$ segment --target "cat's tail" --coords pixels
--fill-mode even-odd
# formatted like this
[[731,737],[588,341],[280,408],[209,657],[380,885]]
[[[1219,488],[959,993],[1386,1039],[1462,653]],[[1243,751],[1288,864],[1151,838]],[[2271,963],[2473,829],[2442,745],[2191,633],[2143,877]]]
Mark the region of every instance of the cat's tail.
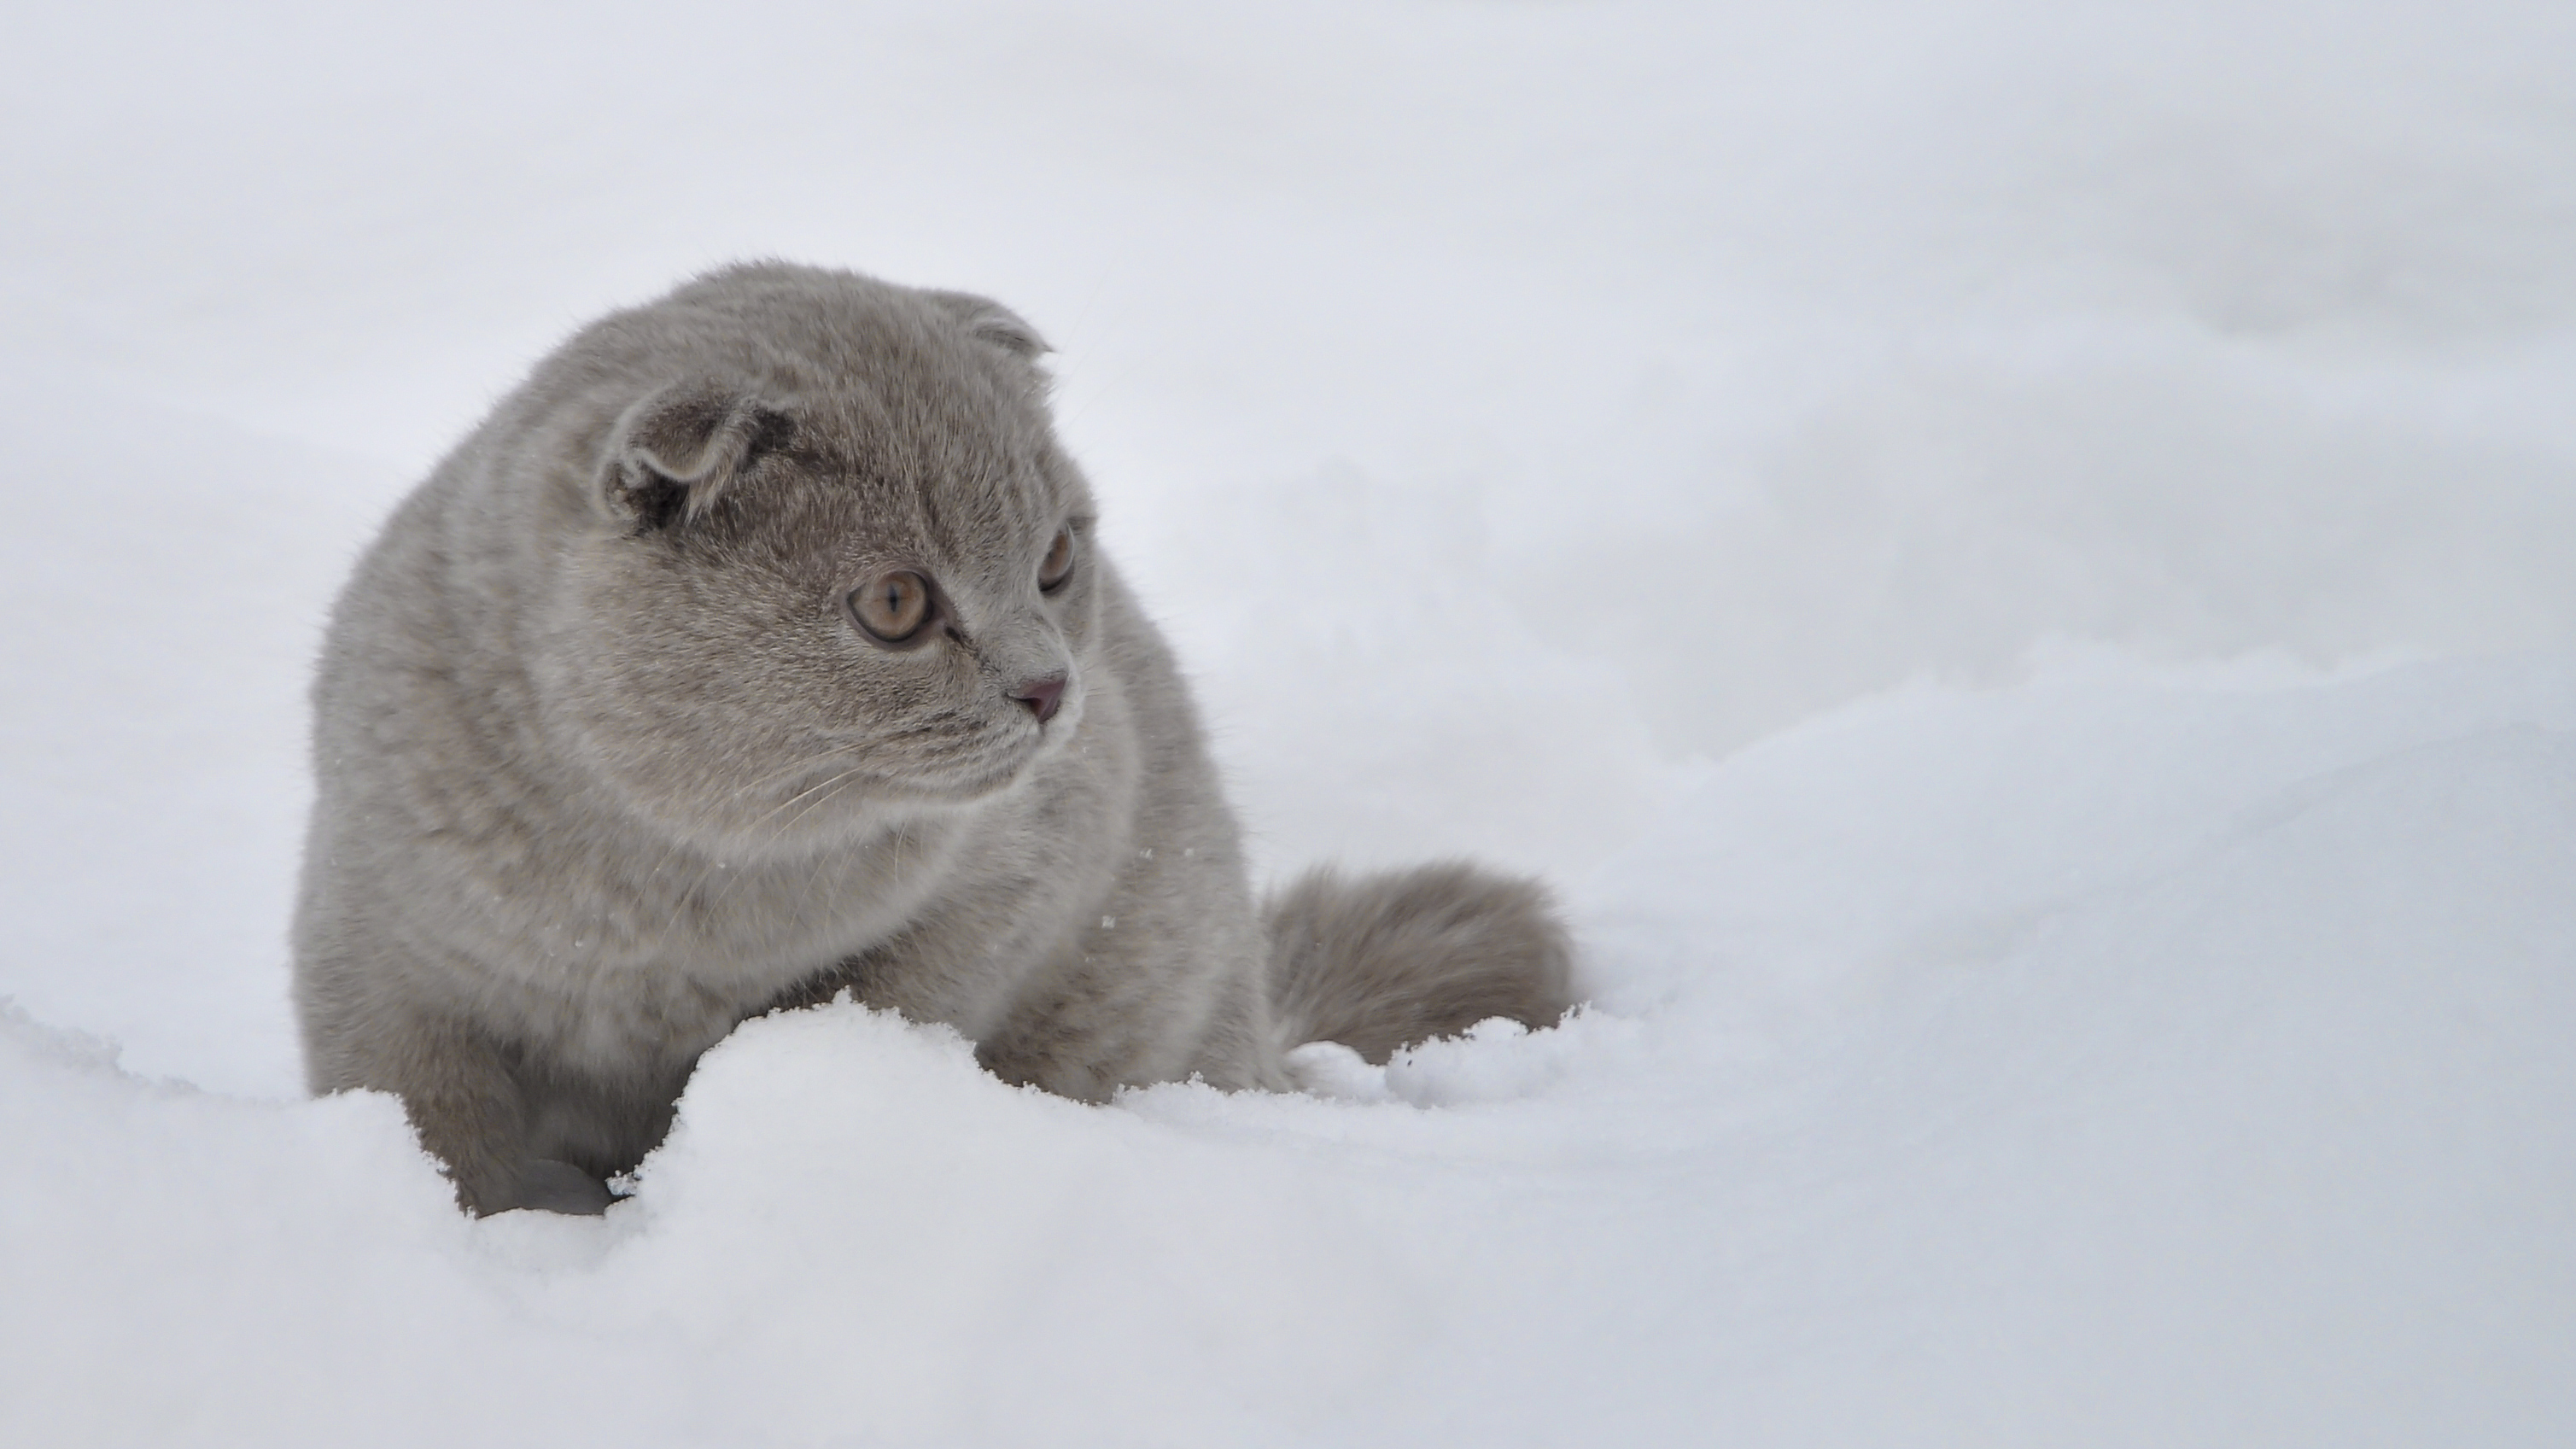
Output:
[[1285,1048],[1317,1040],[1343,1043],[1372,1063],[1384,1063],[1400,1046],[1461,1031],[1490,1017],[1506,1017],[1535,1028],[1553,1025],[1574,1005],[1570,941],[1546,891],[1535,881],[1498,875],[1463,863],[1443,863],[1351,879],[1328,867],[1312,870],[1265,902],[1273,1012]]

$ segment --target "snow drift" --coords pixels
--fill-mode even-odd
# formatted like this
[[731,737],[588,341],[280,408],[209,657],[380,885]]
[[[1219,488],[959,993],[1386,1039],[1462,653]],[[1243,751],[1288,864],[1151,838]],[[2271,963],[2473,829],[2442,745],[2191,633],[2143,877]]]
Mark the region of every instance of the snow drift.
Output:
[[[1043,3],[451,6],[416,14],[267,0],[220,10],[148,3],[12,16],[0,128],[0,489],[0,921],[0,1439],[56,1443],[2548,1443],[2576,1429],[2576,1235],[2569,1222],[2576,975],[2576,412],[2576,14],[2563,5],[1675,5]],[[1575,903],[1595,1007],[1554,1032],[1482,1031],[1374,1068],[1321,1051],[1303,1097],[1160,1088],[1089,1109],[1000,1087],[950,1038],[848,1007],[753,1023],[709,1057],[634,1198],[603,1222],[460,1218],[386,1099],[300,1100],[281,945],[302,806],[301,687],[323,608],[373,521],[529,360],[584,318],[723,259],[771,253],[996,294],[1056,342],[1066,433],[1102,489],[1106,534],[1192,665],[1265,870],[1470,852],[1554,874]]]
[[101,1048],[12,1017],[0,1055],[9,1309],[0,1396],[22,1442],[1086,1443],[1690,1442],[2537,1443],[2568,1423],[2570,1136],[2576,940],[2576,657],[2544,656],[2293,687],[2155,685],[2084,667],[1999,696],[1920,691],[1819,719],[1716,766],[1583,897],[1601,1003],[1549,1033],[1488,1027],[1370,1071],[1351,1058],[1334,1100],[1156,1087],[1094,1109],[1001,1085],[954,1036],[846,1005],[753,1022],[704,1060],[671,1138],[608,1220],[461,1219],[388,1098],[252,1103],[124,1075]]

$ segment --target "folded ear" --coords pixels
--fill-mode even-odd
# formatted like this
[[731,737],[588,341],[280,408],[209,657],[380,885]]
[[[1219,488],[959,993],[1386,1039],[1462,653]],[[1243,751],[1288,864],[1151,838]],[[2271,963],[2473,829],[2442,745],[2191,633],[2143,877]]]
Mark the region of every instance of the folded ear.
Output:
[[734,387],[705,378],[668,385],[630,406],[613,431],[599,491],[601,501],[615,515],[645,533],[698,519],[761,454],[786,445],[796,431],[793,418]]
[[1023,359],[1032,360],[1052,350],[1032,325],[994,301],[967,293],[932,291],[923,294],[964,324],[971,335],[999,346]]

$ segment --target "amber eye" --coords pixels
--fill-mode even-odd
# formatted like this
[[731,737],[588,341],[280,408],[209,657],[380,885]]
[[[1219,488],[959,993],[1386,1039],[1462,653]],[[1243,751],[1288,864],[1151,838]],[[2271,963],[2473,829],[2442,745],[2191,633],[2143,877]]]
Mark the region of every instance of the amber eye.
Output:
[[1051,592],[1061,587],[1070,577],[1074,562],[1074,540],[1070,529],[1058,531],[1040,565],[1038,580],[1042,590]]
[[857,619],[869,633],[890,644],[906,641],[921,629],[929,614],[930,594],[927,582],[918,572],[898,571],[885,574],[850,595],[850,604]]

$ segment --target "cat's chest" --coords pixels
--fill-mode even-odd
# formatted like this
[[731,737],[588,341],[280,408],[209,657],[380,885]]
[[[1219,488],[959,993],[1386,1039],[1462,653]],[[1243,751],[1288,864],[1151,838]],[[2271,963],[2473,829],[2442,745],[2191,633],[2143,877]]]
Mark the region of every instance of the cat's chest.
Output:
[[460,986],[487,1011],[514,1018],[528,1035],[550,1041],[565,1059],[598,1070],[621,1070],[643,1059],[688,1060],[787,989],[902,932],[933,906],[943,887],[953,883],[961,842],[956,831],[918,828],[796,860],[748,862],[676,851],[632,852],[529,873],[486,897],[476,941],[463,943]]
[[641,833],[609,843],[592,836],[589,850],[526,851],[501,871],[486,852],[465,892],[491,905],[477,950],[484,1000],[510,999],[521,1019],[574,1058],[604,1064],[670,1052],[693,1056],[748,1014],[842,963],[872,953],[888,970],[886,1003],[964,1027],[999,1012],[1028,970],[1099,911],[1132,824],[1133,751],[1102,745],[1061,750],[1013,789],[967,808],[877,822],[830,845],[760,860],[686,849]]
[[648,860],[632,856],[606,865],[587,890],[602,964],[616,974],[649,979],[671,977],[737,1002],[760,1001],[834,963],[899,933],[951,885],[976,833],[954,821],[911,823],[800,857],[745,861],[716,854]]

